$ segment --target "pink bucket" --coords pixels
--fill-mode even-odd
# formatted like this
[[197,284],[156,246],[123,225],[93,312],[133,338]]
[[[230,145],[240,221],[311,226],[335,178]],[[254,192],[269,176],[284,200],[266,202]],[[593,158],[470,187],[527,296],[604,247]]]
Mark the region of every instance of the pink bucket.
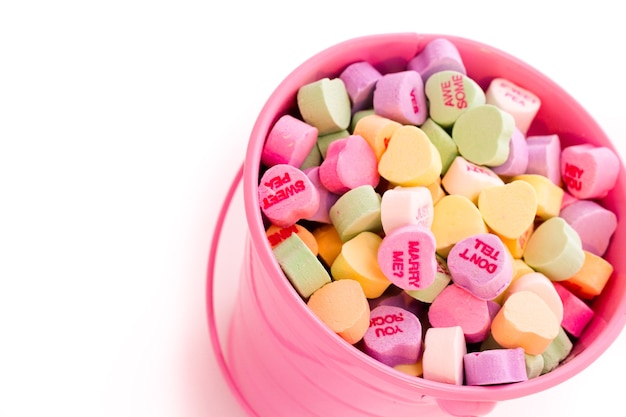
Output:
[[[576,343],[572,355],[554,371],[522,383],[494,386],[459,386],[434,382],[406,375],[378,362],[342,340],[313,315],[285,277],[276,261],[268,244],[257,196],[261,152],[266,135],[280,115],[295,112],[295,95],[300,86],[324,77],[336,77],[344,67],[355,61],[367,60],[383,72],[399,71],[434,37],[445,37],[455,43],[463,58],[468,74],[484,88],[492,78],[502,76],[532,91],[542,99],[542,106],[529,134],[558,133],[563,146],[586,143],[614,148],[609,139],[595,121],[572,97],[544,75],[507,53],[471,40],[443,35],[403,33],[368,36],[347,41],[331,47],[314,56],[295,69],[277,88],[264,106],[251,134],[243,169],[230,192],[243,177],[243,194],[249,233],[241,242],[245,252],[241,275],[241,287],[236,299],[224,355],[215,326],[213,292],[215,253],[229,201],[223,206],[211,249],[207,285],[207,305],[212,341],[225,377],[242,406],[251,416],[266,417],[320,416],[327,417],[412,417],[420,415],[486,415],[500,401],[522,397],[548,389],[575,376],[600,356],[619,335],[626,321],[626,258],[621,253],[626,242],[626,222],[620,222],[605,257],[614,267],[615,271],[603,293],[592,304],[595,316]],[[620,220],[626,218],[626,179],[623,166],[619,172],[618,185],[600,204],[616,213]]]

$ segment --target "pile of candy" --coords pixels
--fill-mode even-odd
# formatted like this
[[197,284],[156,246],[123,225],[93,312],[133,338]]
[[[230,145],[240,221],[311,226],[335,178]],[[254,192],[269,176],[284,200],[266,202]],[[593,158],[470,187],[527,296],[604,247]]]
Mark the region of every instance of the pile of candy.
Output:
[[614,269],[603,257],[617,226],[617,216],[597,202],[614,187],[621,163],[609,148],[585,144],[562,147],[557,133],[527,134],[542,103],[538,96],[505,78],[494,78],[484,91],[468,74],[455,44],[442,37],[430,41],[408,64],[404,71],[383,74],[365,60],[348,65],[336,78],[324,78],[300,87],[297,94],[298,116],[283,114],[270,130],[262,151],[259,200],[272,250],[287,279],[317,317],[342,338],[375,359],[408,374],[450,384],[487,385],[520,382],[552,371],[565,359],[594,314],[588,302],[602,292]]

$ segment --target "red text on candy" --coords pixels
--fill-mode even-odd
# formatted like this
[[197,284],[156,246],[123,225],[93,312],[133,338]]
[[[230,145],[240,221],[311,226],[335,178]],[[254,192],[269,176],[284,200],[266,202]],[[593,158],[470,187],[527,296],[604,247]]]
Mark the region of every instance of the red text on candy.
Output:
[[475,243],[474,247],[475,251],[469,254],[469,249],[467,248],[459,254],[460,257],[474,264],[490,273],[494,273],[498,267],[495,263],[491,263],[488,259],[482,256],[483,255],[494,260],[498,260],[499,251],[494,252],[494,248],[479,239],[475,239]]
[[416,93],[414,89],[410,91],[410,94],[412,107],[415,114],[417,114],[419,111],[419,107],[417,103]]
[[274,189],[283,185],[290,182],[291,180],[289,174],[290,173],[285,173],[284,176],[278,175],[272,178],[267,182],[264,183],[265,186],[269,188]]
[[570,163],[566,163],[563,175],[563,179],[568,189],[580,191],[582,185],[580,179],[584,171],[584,170]]
[[409,275],[409,285],[415,287],[419,287],[420,279],[420,269],[419,252],[420,250],[419,245],[419,241],[408,241],[409,248],[408,246],[409,261],[408,259],[409,267],[408,271]]
[[278,190],[273,194],[269,195],[263,199],[263,209],[267,209],[272,206],[300,192],[304,191],[306,187],[304,181],[298,180],[296,182]]
[[389,326],[382,328],[376,328],[375,330],[375,334],[377,337],[394,335],[394,334],[398,333],[403,332],[400,327],[396,325],[397,326]]
[[506,89],[505,97],[509,98],[514,102],[524,107],[526,106],[526,100],[531,101],[529,102],[535,103],[536,99],[520,90],[512,86],[505,83],[501,83],[500,86]]
[[295,233],[299,232],[295,225],[283,228],[272,234],[268,235],[268,239],[271,246],[275,246]]
[[384,316],[377,316],[370,319],[370,327],[381,326],[387,324],[392,324],[396,322],[401,322],[405,320],[401,312],[396,314],[388,314]]
[[453,82],[447,81],[441,83],[441,87],[443,98],[444,105],[450,107],[456,107],[460,109],[466,108],[468,104],[466,100],[466,95],[464,90],[463,77],[460,75],[453,75],[451,78]]

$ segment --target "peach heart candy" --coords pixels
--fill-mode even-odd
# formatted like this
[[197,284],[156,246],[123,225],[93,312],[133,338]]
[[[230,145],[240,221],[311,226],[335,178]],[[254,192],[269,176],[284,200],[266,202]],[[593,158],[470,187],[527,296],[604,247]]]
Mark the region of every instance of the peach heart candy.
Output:
[[363,137],[368,143],[373,150],[378,161],[386,149],[389,141],[394,131],[402,126],[400,123],[385,117],[375,114],[371,114],[363,117],[356,122],[353,132],[353,134]]
[[564,286],[574,293],[577,296],[585,300],[590,300],[597,296],[601,293],[614,271],[614,267],[605,259],[588,251],[584,251],[585,257],[583,265],[579,271],[569,278],[559,282]]
[[542,274],[537,272],[531,272],[521,276],[512,282],[506,290],[505,290],[503,299],[504,303],[508,297],[516,292],[527,290],[531,291],[540,296],[552,311],[558,322],[563,321],[563,304],[554,286],[552,281]]
[[522,347],[527,354],[535,355],[543,353],[557,336],[560,328],[560,324],[548,306],[540,296],[529,290],[524,290],[512,294],[503,305],[492,322],[491,331],[493,337],[500,346],[507,348],[513,348]]
[[353,280],[345,280],[333,281],[323,286],[312,294],[307,303],[308,307],[332,330],[349,343],[354,344],[361,340],[369,327],[370,310],[368,302],[359,283]]
[[477,204],[478,196],[482,190],[489,187],[494,186],[504,185],[504,181],[494,172],[490,168],[471,163],[461,156],[457,156],[453,161],[446,172],[441,181],[443,188],[450,194],[461,195],[465,196],[473,202]]
[[298,224],[294,224],[286,227],[280,227],[275,225],[271,225],[267,228],[266,233],[269,242],[272,248],[273,248],[289,237],[294,233],[298,235],[316,257],[318,254],[318,243],[312,232],[303,226]]

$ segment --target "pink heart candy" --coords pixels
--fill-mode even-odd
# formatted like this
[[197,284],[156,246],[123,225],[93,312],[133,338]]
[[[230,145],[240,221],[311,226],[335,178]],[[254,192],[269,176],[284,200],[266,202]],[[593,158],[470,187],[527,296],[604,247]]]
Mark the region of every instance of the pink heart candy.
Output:
[[617,179],[620,164],[619,159],[615,153],[609,148],[600,146],[596,146],[589,144],[583,144],[566,147],[561,154],[561,163],[560,163],[562,179],[570,194],[579,199],[584,199],[603,198],[613,188]]
[[279,164],[271,167],[263,174],[260,181],[258,191],[259,202],[263,213],[275,225],[284,227],[292,225],[301,219],[309,217],[317,212],[319,205],[319,193],[305,173],[297,168],[287,164]]

